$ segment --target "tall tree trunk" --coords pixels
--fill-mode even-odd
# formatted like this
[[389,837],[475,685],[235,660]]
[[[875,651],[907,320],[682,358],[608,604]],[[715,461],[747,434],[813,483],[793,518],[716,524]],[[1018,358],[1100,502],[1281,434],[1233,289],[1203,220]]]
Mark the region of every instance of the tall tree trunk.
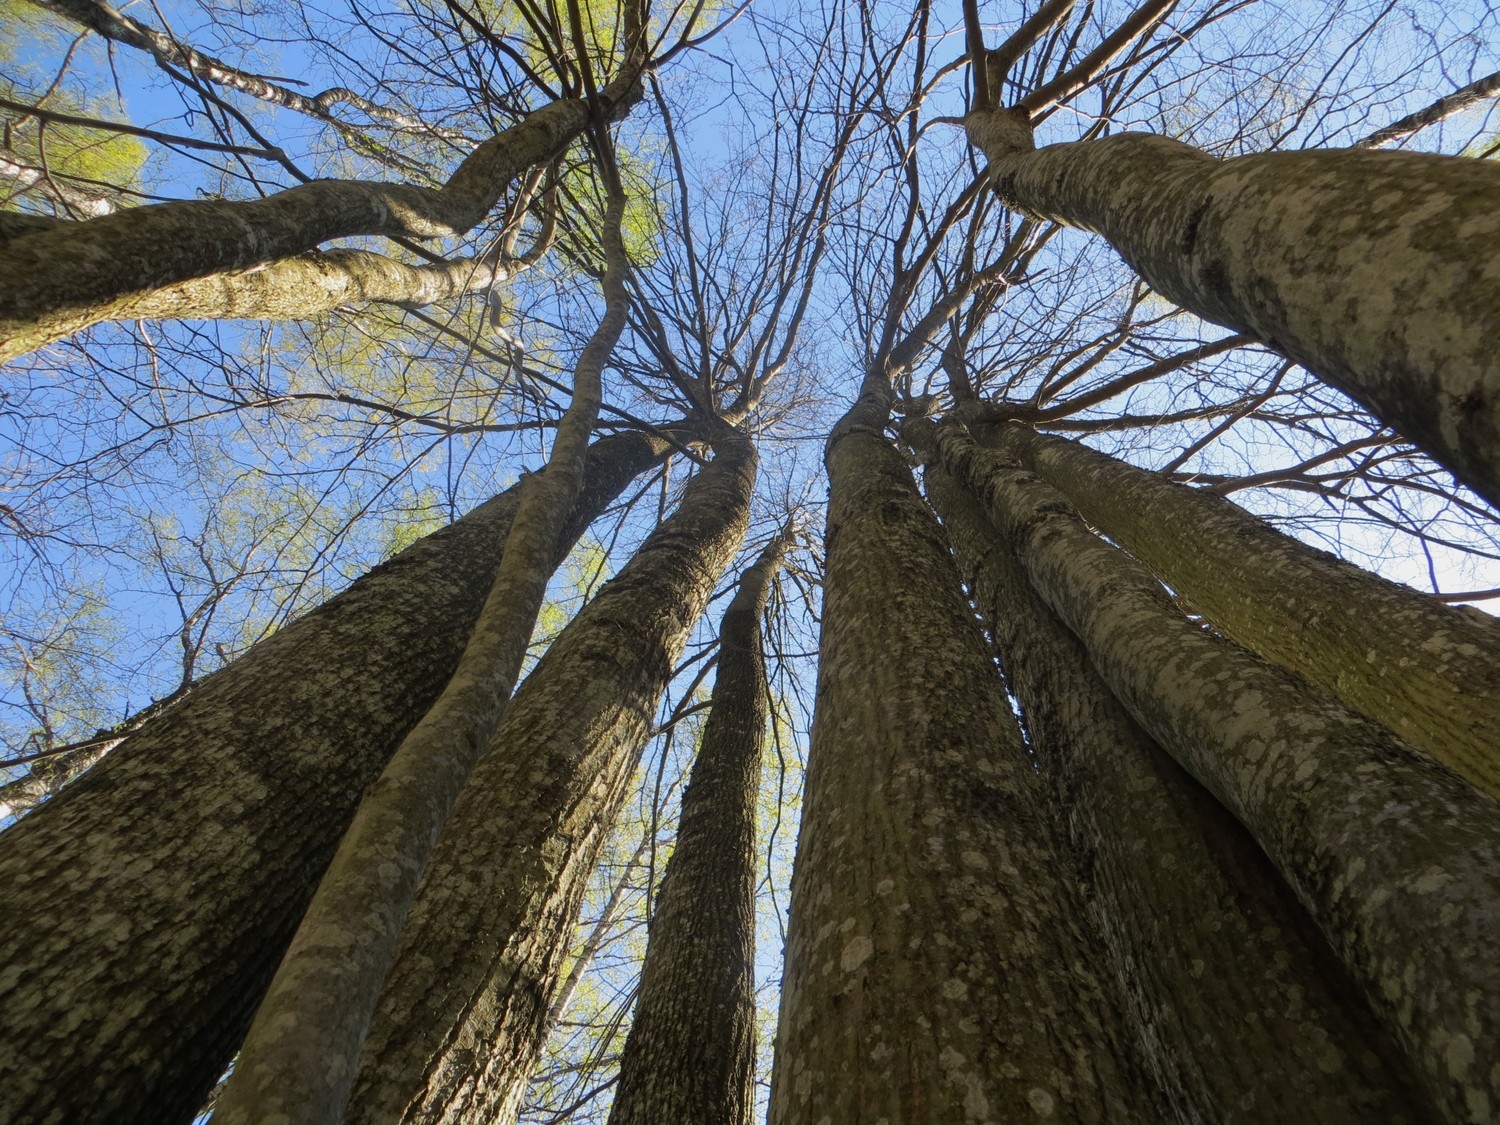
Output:
[[747,437],[734,432],[718,441],[719,455],[690,482],[678,511],[654,531],[633,559],[561,633],[519,690],[454,808],[408,918],[367,1039],[346,1121],[368,1125],[419,1122],[479,1123],[510,1120],[542,1045],[540,1037],[589,875],[619,808],[677,658],[715,583],[744,537],[754,476],[754,451]]
[[941,464],[981,498],[992,522],[1011,539],[1037,592],[1080,639],[1103,677],[1138,722],[1243,823],[1308,909],[1375,1009],[1413,1060],[1433,1098],[1450,1121],[1487,1122],[1500,1102],[1500,963],[1494,938],[1500,923],[1500,804],[1373,722],[1348,710],[1305,681],[1188,622],[1145,568],[1088,531],[1060,493],[1016,463],[981,449],[957,427],[944,424],[935,436]]
[[1158,1122],[1162,1109],[1123,1029],[1122,1016],[1091,975],[1095,954],[1081,930],[1083,905],[1076,874],[1063,863],[1034,771],[937,524],[899,454],[883,435],[886,404],[868,391],[834,431],[827,454],[830,486],[819,681],[792,898],[770,1114],[772,1125],[945,1125],[1053,1118],[1073,1122]]
[[1500,335],[1500,302],[1493,297],[1500,266],[1500,171],[1494,162],[1416,153],[1349,150],[1267,153],[1221,161],[1167,137],[1132,134],[1034,149],[1024,111],[980,110],[967,117],[969,140],[986,154],[997,190],[1006,201],[1033,214],[1099,233],[1160,293],[1206,319],[1255,336],[1351,396],[1425,450],[1491,503],[1500,504],[1500,368],[1494,342]]
[[1407,587],[1393,583],[1287,537],[1222,497],[1176,484],[1070,441],[1011,425],[1005,439],[1025,463],[1066,495],[1088,521],[1127,549],[1226,635],[1248,648],[1309,678],[1494,795],[1500,797],[1500,624],[1479,619]]
[[603,229],[605,313],[575,363],[572,400],[558,427],[547,469],[524,482],[495,580],[459,662],[443,692],[406,737],[360,805],[255,1018],[215,1115],[218,1125],[252,1125],[281,1117],[307,1125],[337,1125],[342,1120],[363,1039],[403,923],[443,823],[482,749],[493,734],[516,683],[566,531],[567,519],[583,488],[589,439],[601,405],[601,375],[625,324],[629,306],[628,263],[621,232],[626,199],[618,189],[610,193]]
[[[9,1071],[0,1086],[0,1120],[19,1123],[134,1122],[155,1125],[189,1121],[229,1060],[364,790],[449,678],[493,579],[519,495],[513,488],[453,525],[420,541],[196,687],[190,696],[138,731],[66,791],[0,836],[0,1055]],[[570,540],[667,446],[639,434],[599,441],[590,455],[589,484],[570,522]]]
[[754,1109],[755,1006],[754,1001],[754,910],[756,815],[767,707],[760,618],[789,537],[779,534],[746,571],[721,623],[717,674],[709,713],[683,802],[675,847],[667,866],[650,934],[632,1026],[625,1042],[609,1125],[750,1125]]
[[1295,898],[1242,827],[1138,727],[1096,674],[1084,649],[1034,593],[1016,557],[969,496],[938,466],[924,478],[976,602],[986,617],[1043,773],[1065,815],[1095,892],[1090,911],[1131,1008],[1152,1069],[1181,1121],[1323,1125],[1432,1120],[1432,1111],[1414,1090],[1408,1063],[1374,1026],[1367,1004]]
[[[96,219],[60,225],[0,242],[0,364],[101,321],[148,315],[208,315],[235,304],[209,284],[183,285],[213,275],[253,269],[310,252],[328,240],[363,235],[450,237],[466,232],[485,218],[509,183],[527,169],[559,156],[587,128],[591,110],[583,100],[560,98],[476,148],[441,188],[363,181],[318,180],[252,201],[186,201],[129,208]],[[332,259],[337,269],[393,295],[405,284],[440,292],[455,280],[442,271],[415,272],[396,265],[376,270],[366,257],[341,252]],[[637,62],[599,93],[606,113],[624,113],[641,95]],[[329,281],[314,259],[305,269],[285,267],[275,272],[286,284],[311,285],[314,291]],[[194,313],[184,295],[205,297],[203,312]],[[272,298],[263,292],[255,299],[265,306]],[[176,285],[178,297],[159,291]]]

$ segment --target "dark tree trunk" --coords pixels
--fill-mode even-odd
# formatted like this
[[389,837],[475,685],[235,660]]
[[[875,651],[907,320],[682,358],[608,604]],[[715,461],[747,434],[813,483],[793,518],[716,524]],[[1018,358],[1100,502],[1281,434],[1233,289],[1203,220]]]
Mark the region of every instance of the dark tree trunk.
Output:
[[756,814],[767,711],[767,690],[760,622],[787,538],[778,535],[745,574],[721,622],[717,672],[711,707],[683,801],[677,834],[653,917],[632,1026],[625,1045],[609,1125],[750,1125],[752,1119],[755,1040],[754,969],[754,910]]
[[676,660],[721,573],[743,540],[754,477],[754,451],[747,438],[734,433],[718,443],[719,455],[690,482],[678,511],[655,530],[632,560],[562,632],[518,691],[454,807],[409,915],[365,1045],[346,1120],[352,1125],[510,1121],[542,1045],[541,1036],[586,882],[622,802]]
[[1500,796],[1500,623],[1474,616],[1293,540],[1221,497],[1174,483],[1073,442],[1010,426],[1005,438],[1023,461],[1066,495],[1086,519],[1127,549],[1223,633],[1248,648],[1303,675],[1496,796]]
[[1494,299],[1500,261],[1500,169],[1492,161],[1401,152],[1334,150],[1258,154],[1222,161],[1166,137],[1132,134],[1030,150],[1030,128],[1016,111],[976,111],[967,118],[969,138],[984,152],[1001,198],[1029,213],[1099,233],[1159,292],[1197,315],[1256,337],[1356,399],[1493,503],[1500,504],[1500,301]]
[[[358,802],[401,740],[440,692],[453,669],[493,579],[518,496],[513,488],[454,524],[420,541],[196,687],[190,696],[130,737],[84,777],[0,838],[0,1056],[7,1072],[0,1084],[0,1120],[13,1123],[161,1125],[189,1120],[228,1063]],[[570,523],[570,543],[632,478],[666,451],[664,443],[628,434],[596,443],[590,457],[589,483]]]
[[1076,874],[1063,863],[1025,747],[939,529],[899,454],[883,435],[885,408],[872,394],[836,427],[827,456],[831,484],[818,695],[796,863],[770,1113],[772,1125],[931,1125],[1010,1121],[1157,1122],[1164,1110],[1126,1037],[1121,1014],[1093,976],[1096,953],[1083,933],[1083,901]]
[[1039,762],[1092,879],[1091,911],[1133,1015],[1148,1061],[1182,1121],[1271,1125],[1323,1125],[1432,1120],[1432,1111],[1414,1091],[1405,1058],[1377,1030],[1368,1006],[1304,911],[1244,829],[1138,727],[1099,678],[1082,646],[1037,598],[1012,550],[944,470],[927,470],[926,483],[978,605],[988,622]]
[[1500,804],[1372,721],[1349,711],[1319,689],[1186,620],[1146,569],[1089,531],[1059,492],[1015,462],[980,449],[959,428],[944,424],[935,436],[941,465],[980,498],[992,523],[1011,540],[1036,591],[1085,646],[1101,676],[1144,729],[1238,818],[1298,895],[1397,1042],[1408,1053],[1434,1101],[1450,1121],[1486,1122],[1500,1104],[1500,967],[1495,935],[1500,927]]

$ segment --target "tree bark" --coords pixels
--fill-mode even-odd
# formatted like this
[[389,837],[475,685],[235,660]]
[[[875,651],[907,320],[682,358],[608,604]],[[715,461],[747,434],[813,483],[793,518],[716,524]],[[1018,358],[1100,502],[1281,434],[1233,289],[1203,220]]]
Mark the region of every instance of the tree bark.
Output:
[[1075,873],[1063,863],[1026,749],[939,529],[899,454],[884,436],[885,405],[868,393],[835,430],[827,451],[830,491],[819,682],[796,863],[770,1111],[772,1125],[941,1125],[1027,1121],[1046,1116],[1072,1122],[1156,1122],[1164,1109],[1135,1057],[1112,997],[1103,995],[1093,974],[1095,954],[1081,927],[1082,900]]
[[[373,782],[406,732],[426,710],[451,674],[494,576],[518,498],[514,488],[408,549],[195,687],[190,696],[132,735],[85,776],[0,837],[0,1054],[9,1071],[0,1088],[0,1121],[41,1124],[98,1121],[160,1125],[189,1121],[231,1056],[366,786]],[[570,541],[640,472],[665,451],[665,442],[629,435],[599,441],[590,457],[589,485],[570,522]]]
[[945,424],[935,437],[941,464],[981,498],[992,522],[1012,540],[1038,593],[1079,638],[1112,690],[1141,725],[1243,823],[1312,915],[1387,1027],[1413,1060],[1430,1095],[1450,1121],[1487,1122],[1500,1103],[1500,964],[1494,938],[1500,924],[1500,804],[1368,719],[1354,714],[1306,682],[1187,621],[1144,567],[1089,532],[1061,494],[1017,464],[978,448],[965,433]]
[[715,583],[743,539],[754,476],[754,450],[747,438],[735,432],[719,441],[719,454],[689,485],[678,511],[655,530],[633,559],[561,633],[519,690],[455,806],[418,892],[366,1041],[346,1120],[351,1125],[509,1122],[542,1046],[540,1038],[589,874],[619,808],[678,656]]
[[760,621],[788,539],[785,533],[774,539],[745,574],[721,622],[717,671],[711,706],[682,806],[677,836],[653,917],[632,1025],[624,1047],[609,1125],[750,1125],[754,1110],[755,1015],[754,992],[754,912],[756,813],[768,704]]
[[1435,1115],[1414,1087],[1408,1063],[1375,1027],[1367,1004],[1295,898],[1242,827],[1135,724],[1096,673],[1084,649],[1033,592],[1018,560],[969,496],[941,468],[931,467],[924,478],[975,600],[989,624],[1011,689],[1019,701],[1033,750],[1091,876],[1090,916],[1101,934],[1154,1074],[1181,1121],[1275,1125],[1431,1121]]
[[566,552],[566,523],[584,485],[589,438],[602,402],[601,375],[629,314],[628,262],[621,235],[625,197],[612,191],[601,235],[606,264],[601,283],[606,297],[605,314],[575,363],[572,400],[559,425],[546,470],[524,481],[493,585],[452,676],[439,697],[403,741],[355,814],[256,1016],[214,1117],[219,1125],[251,1125],[284,1118],[302,1125],[337,1125],[342,1120],[363,1039],[402,926],[440,830],[483,746],[490,739],[514,689],[558,555]]
[[[323,241],[361,235],[452,237],[470,230],[492,209],[507,184],[521,173],[562,153],[587,127],[591,111],[583,100],[560,98],[478,146],[440,189],[379,182],[319,180],[253,201],[187,201],[130,208],[89,221],[66,224],[0,242],[0,364],[100,321],[161,314],[164,301],[177,316],[209,315],[228,299],[206,277],[272,264],[314,251]],[[640,97],[639,66],[634,66],[599,93],[607,113],[625,112]],[[300,285],[325,286],[327,270],[312,259],[301,267],[283,266],[277,271]],[[396,278],[383,266],[377,283],[389,287],[412,283],[409,266]],[[342,253],[335,261],[345,273],[355,262],[370,274],[369,258]],[[205,313],[190,313],[184,294],[205,294]],[[419,275],[424,284],[452,284],[435,272]],[[179,286],[176,296],[161,290]]]
[[1159,292],[1199,316],[1260,339],[1351,396],[1426,451],[1491,503],[1500,504],[1500,369],[1493,342],[1500,337],[1500,303],[1493,298],[1500,265],[1500,169],[1493,162],[1416,153],[1346,150],[1267,153],[1221,161],[1167,137],[1130,134],[1033,150],[1024,111],[976,111],[966,119],[970,141],[987,155],[996,189],[1005,201],[1030,213],[1101,234]]
[[1007,426],[1006,440],[1022,461],[1069,498],[1083,517],[1133,554],[1225,635],[1264,657],[1300,673],[1450,767],[1493,796],[1500,797],[1500,626],[1370,573],[1284,535],[1222,497],[1177,484],[1068,440]]

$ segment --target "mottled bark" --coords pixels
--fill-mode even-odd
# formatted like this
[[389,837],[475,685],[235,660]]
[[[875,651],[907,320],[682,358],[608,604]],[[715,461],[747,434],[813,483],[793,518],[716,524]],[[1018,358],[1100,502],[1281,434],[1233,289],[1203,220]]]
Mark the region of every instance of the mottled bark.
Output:
[[1073,442],[1008,426],[1006,440],[1026,464],[1065,494],[1088,521],[1127,549],[1223,633],[1260,655],[1302,674],[1496,796],[1500,796],[1500,623],[1481,619],[1293,540],[1221,497],[1174,483]]
[[1030,130],[1020,112],[976,112],[967,119],[970,141],[986,153],[997,191],[1009,203],[1037,215],[1101,234],[1159,292],[1197,315],[1256,337],[1356,399],[1492,502],[1500,504],[1500,365],[1493,342],[1500,337],[1500,205],[1500,167],[1493,162],[1415,153],[1343,150],[1267,153],[1221,161],[1166,137],[1132,134],[1030,150]]
[[616,816],[677,657],[724,567],[730,562],[745,532],[755,457],[748,439],[735,433],[719,441],[719,455],[692,480],[676,513],[656,529],[632,560],[559,635],[519,690],[455,805],[402,932],[395,963],[381,993],[346,1118],[353,1125],[510,1121],[541,1047],[541,1034],[588,877]]
[[609,1125],[750,1125],[754,1109],[755,1006],[754,1001],[754,910],[756,815],[767,708],[761,622],[771,583],[786,545],[786,536],[778,536],[746,571],[721,623],[716,677],[710,710],[682,804],[676,840],[653,916],[632,1025],[623,1051]]
[[96,763],[122,742],[123,738],[97,739],[75,749],[36,762],[24,775],[0,785],[0,819],[24,815],[60,791],[69,783]]
[[983,500],[989,518],[1012,541],[1037,592],[1085,645],[1099,672],[1139,724],[1242,822],[1302,901],[1392,1034],[1412,1058],[1430,1095],[1450,1121],[1486,1122],[1500,1104],[1500,967],[1495,934],[1500,931],[1500,804],[1378,725],[1347,710],[1316,687],[1187,621],[1144,567],[1090,532],[1060,493],[1018,464],[979,448],[956,427],[944,425],[936,437],[941,464]]
[[[515,176],[562,153],[586,128],[590,110],[583,100],[561,98],[479,145],[440,189],[395,183],[319,180],[253,201],[188,201],[131,208],[85,222],[67,224],[0,242],[0,363],[101,321],[137,317],[136,304],[159,300],[187,316],[184,299],[156,291],[220,273],[242,271],[308,253],[327,240],[362,235],[447,237],[463,234],[482,220]],[[637,66],[599,92],[607,112],[624,112],[640,95]],[[286,267],[302,283],[322,284],[316,263],[303,268]],[[224,304],[223,287],[199,283],[211,303]]]
[[602,371],[623,329],[628,311],[628,261],[620,233],[626,198],[612,192],[600,236],[607,265],[602,280],[606,301],[605,314],[575,363],[571,404],[560,422],[546,470],[525,480],[493,585],[453,675],[438,698],[403,741],[357,811],[255,1018],[214,1118],[221,1125],[264,1125],[271,1122],[336,1125],[341,1120],[377,995],[395,954],[397,939],[440,830],[482,748],[491,737],[514,687],[566,532],[566,523],[583,487],[589,436],[600,412]]
[[1321,1125],[1432,1120],[1424,1099],[1415,1094],[1407,1061],[1376,1029],[1368,1006],[1302,908],[1243,828],[1137,726],[1096,673],[1085,650],[1036,596],[1014,555],[971,498],[940,468],[929,468],[925,481],[974,598],[989,624],[1011,689],[1021,704],[1031,744],[1091,877],[1090,916],[1102,936],[1152,1070],[1181,1121]]
[[886,410],[872,396],[858,404],[833,433],[827,456],[831,484],[818,693],[795,870],[770,1112],[772,1125],[942,1125],[1014,1122],[1049,1117],[1068,1122],[1157,1122],[1163,1111],[1123,1031],[1121,1014],[1093,977],[1095,954],[1084,934],[1078,875],[1063,863],[1037,778],[939,528],[900,456],[882,433]]
[[433,304],[508,281],[519,264],[500,260],[465,259],[425,266],[408,265],[380,254],[356,250],[316,251],[242,271],[220,273],[151,290],[121,309],[121,318],[163,319],[176,318],[286,320],[309,320],[336,308],[371,302],[417,307]]
[[[195,687],[192,695],[137,732],[77,782],[0,837],[0,1056],[8,1070],[0,1086],[0,1121],[40,1124],[100,1121],[161,1125],[189,1121],[231,1056],[363,792],[450,676],[494,576],[518,497],[513,489],[408,549]],[[630,435],[600,441],[590,459],[589,485],[571,523],[573,536],[666,446]]]

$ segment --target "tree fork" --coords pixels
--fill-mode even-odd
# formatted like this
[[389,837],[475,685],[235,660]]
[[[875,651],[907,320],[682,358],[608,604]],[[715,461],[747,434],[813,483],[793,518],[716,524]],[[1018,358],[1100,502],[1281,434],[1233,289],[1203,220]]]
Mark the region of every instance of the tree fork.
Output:
[[509,1122],[542,1046],[541,1037],[589,874],[623,800],[678,655],[721,574],[745,535],[756,456],[748,437],[725,428],[715,438],[717,456],[689,484],[678,510],[651,534],[629,564],[567,625],[517,692],[457,801],[423,879],[378,1002],[345,1119],[349,1125]]
[[943,424],[935,437],[940,462],[980,498],[991,521],[1011,539],[1037,592],[1084,644],[1104,680],[1143,728],[1241,821],[1292,887],[1418,1070],[1426,1089],[1450,1122],[1487,1122],[1500,1101],[1500,960],[1494,956],[1494,935],[1500,925],[1500,803],[1363,716],[1357,715],[1300,678],[1204,631],[1181,615],[1149,571],[1089,531],[1061,494],[1017,463],[982,449],[955,425]]
[[[493,580],[519,495],[516,487],[419,542],[198,685],[188,697],[131,736],[85,776],[0,836],[0,1053],[7,1074],[0,1084],[0,1119],[20,1125],[67,1125],[87,1121],[160,1125],[190,1121],[239,1045],[245,1029],[364,790],[445,685]],[[667,443],[638,433],[602,439],[592,448],[586,491],[569,522],[569,543],[636,476],[666,452]]]
[[1167,137],[1132,133],[1035,149],[1026,110],[976,110],[965,119],[969,140],[988,157],[992,180],[1003,201],[1030,213],[1100,234],[1160,293],[1199,316],[1261,340],[1366,406],[1493,504],[1500,504],[1500,371],[1493,342],[1500,337],[1500,303],[1493,298],[1500,275],[1500,169],[1491,161],[1415,153],[1349,149],[1266,153],[1221,161]]
[[1376,1028],[1368,1005],[1294,896],[1238,822],[1140,729],[1096,673],[1084,648],[1033,592],[1018,560],[970,496],[941,467],[929,466],[924,480],[977,604],[989,624],[1011,689],[1020,701],[1032,746],[1092,877],[1090,915],[1103,939],[1157,1079],[1182,1120],[1293,1125],[1436,1120],[1399,1051]]

